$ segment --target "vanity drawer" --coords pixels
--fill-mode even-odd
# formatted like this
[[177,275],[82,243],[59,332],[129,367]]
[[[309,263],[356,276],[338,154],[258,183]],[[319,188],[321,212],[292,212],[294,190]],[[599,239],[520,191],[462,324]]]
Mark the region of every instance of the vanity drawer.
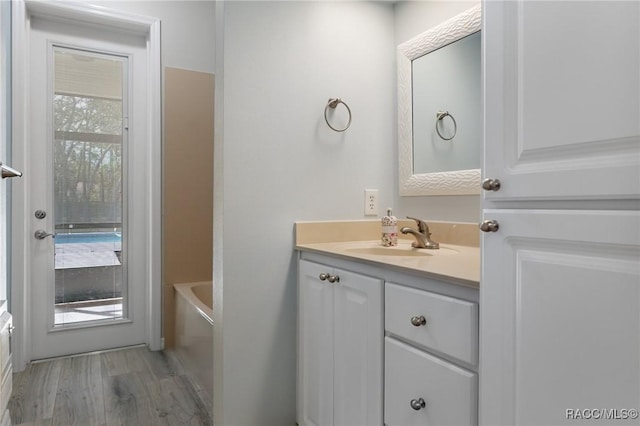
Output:
[[[478,353],[478,304],[450,297],[411,288],[391,283],[386,283],[385,292],[385,327],[387,331],[417,344],[457,359],[473,366],[477,365]],[[419,321],[423,316],[424,322]]]
[[[473,372],[462,369],[446,361],[391,338],[387,337],[385,343],[385,422],[388,426],[400,425],[404,426],[419,425],[477,425],[477,375]],[[420,405],[424,399],[424,408]]]

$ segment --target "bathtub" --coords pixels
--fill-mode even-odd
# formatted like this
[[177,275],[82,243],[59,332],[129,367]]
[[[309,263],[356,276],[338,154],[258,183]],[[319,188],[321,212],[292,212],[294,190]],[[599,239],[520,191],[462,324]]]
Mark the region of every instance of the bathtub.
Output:
[[200,390],[205,392],[210,400],[213,394],[213,320],[212,297],[212,281],[206,282],[182,283],[173,285],[175,294],[175,352],[178,358],[195,385],[200,387]]

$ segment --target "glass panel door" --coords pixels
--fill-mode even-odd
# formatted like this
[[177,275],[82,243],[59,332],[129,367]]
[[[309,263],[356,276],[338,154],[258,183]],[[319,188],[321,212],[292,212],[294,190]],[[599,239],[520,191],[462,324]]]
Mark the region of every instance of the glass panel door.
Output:
[[126,243],[125,204],[125,170],[127,99],[127,58],[61,47],[53,47],[53,145],[52,154],[53,188],[55,291],[55,327],[65,326],[88,322],[120,320],[127,317]]

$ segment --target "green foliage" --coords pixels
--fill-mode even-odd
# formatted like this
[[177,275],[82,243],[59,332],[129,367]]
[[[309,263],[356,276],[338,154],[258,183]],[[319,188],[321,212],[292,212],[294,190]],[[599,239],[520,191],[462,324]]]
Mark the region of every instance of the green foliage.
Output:
[[122,101],[116,100],[75,96],[55,95],[54,100],[54,130],[63,131],[117,135],[122,135]]
[[54,128],[56,135],[54,142],[54,195],[57,209],[56,222],[70,222],[79,221],[86,222],[111,221],[116,222],[120,220],[122,200],[122,175],[123,153],[122,144],[123,124],[122,101],[75,96],[57,95],[54,98]]

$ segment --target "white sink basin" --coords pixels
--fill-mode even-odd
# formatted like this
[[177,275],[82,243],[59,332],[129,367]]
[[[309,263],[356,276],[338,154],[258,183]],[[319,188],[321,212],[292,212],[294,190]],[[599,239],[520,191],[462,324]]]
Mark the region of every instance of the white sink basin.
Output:
[[441,246],[439,249],[418,249],[408,245],[399,245],[401,246],[389,247],[378,246],[356,247],[350,247],[345,249],[345,252],[350,252],[356,254],[360,254],[378,256],[413,257],[437,256],[448,255],[453,255],[458,253],[458,251],[453,249]]

